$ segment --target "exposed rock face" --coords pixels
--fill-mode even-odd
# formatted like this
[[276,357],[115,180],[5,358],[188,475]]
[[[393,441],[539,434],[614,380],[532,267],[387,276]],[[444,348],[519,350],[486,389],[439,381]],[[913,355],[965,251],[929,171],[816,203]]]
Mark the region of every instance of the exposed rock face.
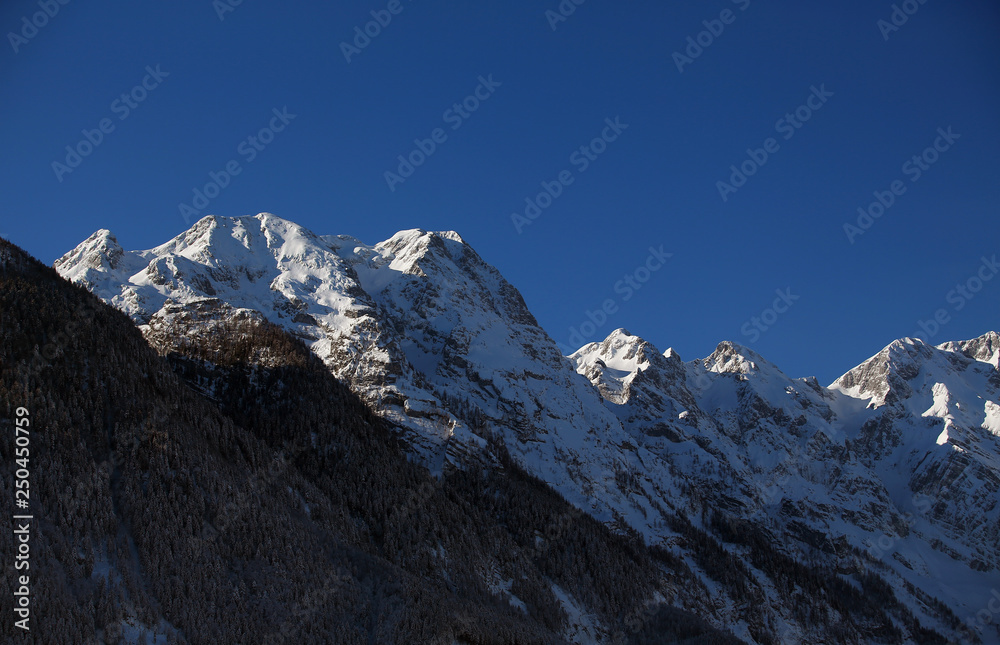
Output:
[[[434,470],[475,458],[488,433],[503,435],[513,457],[598,520],[630,528],[695,565],[676,518],[685,517],[706,531],[714,511],[754,523],[793,557],[820,558],[834,570],[878,572],[924,624],[947,633],[951,626],[920,595],[939,597],[959,618],[976,613],[998,582],[1000,531],[1000,337],[993,332],[974,340],[932,347],[913,339],[898,340],[824,389],[814,378],[792,379],[750,349],[725,341],[708,358],[686,362],[621,329],[565,358],[533,317],[517,290],[454,232],[405,231],[372,246],[345,235],[320,236],[270,214],[241,218],[208,217],[166,244],[147,251],[124,252],[108,231],[100,231],[55,263],[58,271],[130,315],[154,346],[164,326],[188,325],[193,333],[211,333],[212,325],[233,316],[260,316],[303,338],[334,373],[401,431],[419,456]],[[775,599],[771,617],[781,642],[797,642],[810,628],[764,574],[751,573],[758,592]],[[756,629],[739,603],[716,605],[710,593],[693,590],[688,601],[751,643]],[[962,579],[961,586],[942,581],[942,576]]]

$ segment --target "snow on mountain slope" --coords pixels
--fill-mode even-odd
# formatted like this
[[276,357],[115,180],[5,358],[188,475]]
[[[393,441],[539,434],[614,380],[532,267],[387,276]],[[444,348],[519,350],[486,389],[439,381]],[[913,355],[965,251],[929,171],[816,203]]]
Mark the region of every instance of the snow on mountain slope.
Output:
[[[574,502],[602,517],[610,518],[611,506],[593,501],[619,495],[606,481],[616,443],[624,439],[620,425],[593,390],[575,372],[528,311],[519,293],[454,232],[434,233],[410,229],[372,247],[359,245],[341,246],[337,249],[359,276],[360,283],[378,305],[389,325],[400,332],[405,359],[419,371],[424,382],[443,399],[448,395],[482,412],[492,425],[510,431],[510,444],[520,459]],[[560,453],[581,455],[577,460],[559,460]],[[597,487],[593,494],[582,495],[582,487]]]
[[[187,231],[155,249],[125,253],[108,231],[100,231],[55,263],[55,269],[68,279],[81,284],[132,317],[155,343],[155,330],[162,325],[195,324],[190,313],[197,311],[216,318],[233,310],[260,315],[304,339],[338,376],[350,383],[361,396],[378,407],[389,420],[414,431],[409,438],[428,455],[447,441],[456,422],[418,382],[419,376],[407,361],[395,329],[387,327],[349,262],[339,256],[325,240],[295,224],[269,214],[240,218],[205,217]],[[339,245],[351,245],[351,238],[343,238]]]
[[918,612],[920,602],[908,585],[945,600],[959,616],[971,616],[982,607],[1000,581],[1000,491],[1000,443],[995,432],[998,403],[995,332],[963,343],[947,343],[936,348],[908,338],[894,343],[825,389],[813,379],[790,379],[753,351],[725,341],[706,359],[682,363],[670,349],[661,356],[650,344],[618,329],[601,343],[590,343],[571,356],[578,368],[613,405],[641,445],[701,490],[745,517],[777,522],[785,533],[823,551],[842,554],[847,548],[862,549],[873,561],[893,568],[897,592]]
[[[754,570],[754,583],[771,605],[716,602],[709,591],[717,585],[697,561],[675,518],[683,516],[705,531],[715,510],[752,521],[765,532],[783,536],[780,548],[795,557],[826,558],[832,568],[890,571],[894,591],[923,623],[946,632],[950,627],[921,593],[940,598],[960,617],[976,612],[980,595],[998,582],[996,483],[1000,419],[997,335],[933,348],[899,340],[825,389],[812,378],[792,379],[752,350],[724,341],[710,357],[685,363],[671,349],[663,353],[623,329],[580,349],[567,360],[529,312],[518,291],[454,232],[402,231],[380,244],[368,245],[346,235],[320,236],[271,214],[239,218],[206,217],[168,243],[146,251],[125,252],[108,231],[100,231],[55,263],[59,272],[130,315],[155,347],[163,326],[190,328],[190,333],[217,333],[228,316],[261,316],[297,335],[378,412],[397,425],[415,450],[435,470],[474,457],[490,433],[501,434],[514,458],[596,519],[630,528],[690,563],[704,587],[680,590],[683,601],[749,642],[755,642],[751,614],[763,612],[785,642],[799,642],[810,629],[767,575]],[[963,526],[961,517],[974,518],[976,526]],[[953,588],[941,578],[962,580]]]
[[854,443],[884,468],[891,465],[906,480],[900,483],[908,493],[925,495],[934,501],[927,514],[953,541],[963,546],[953,552],[974,569],[985,571],[1000,569],[1000,509],[996,508],[1000,493],[1000,444],[991,428],[1000,393],[997,368],[991,361],[996,357],[997,336],[994,332],[964,343],[946,343],[935,348],[913,338],[893,342],[886,349],[837,380],[830,388],[862,399],[873,412],[858,428]]
[[[298,335],[369,403],[401,428],[432,466],[474,449],[484,441],[469,430],[468,424],[448,410],[457,400],[481,411],[492,424],[508,430],[519,458],[578,505],[610,520],[614,500],[622,495],[611,483],[615,446],[626,439],[620,424],[585,380],[580,378],[528,311],[519,293],[453,232],[402,231],[381,244],[368,245],[348,236],[320,236],[271,214],[239,218],[206,217],[168,243],[146,251],[124,252],[108,231],[100,231],[55,263],[56,270],[130,315],[155,344],[157,327],[252,311]],[[572,459],[559,459],[560,454],[577,455]]]
[[972,359],[990,364],[995,368],[1000,367],[1000,334],[992,331],[978,338],[963,342],[948,342],[938,346],[939,349],[956,352]]

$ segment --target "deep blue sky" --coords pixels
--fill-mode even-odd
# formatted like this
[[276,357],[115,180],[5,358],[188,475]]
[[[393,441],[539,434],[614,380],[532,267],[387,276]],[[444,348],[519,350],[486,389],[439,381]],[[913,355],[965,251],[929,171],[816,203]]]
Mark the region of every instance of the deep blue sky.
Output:
[[[389,2],[281,3],[247,0],[220,19],[210,0],[182,3],[68,3],[14,53],[10,38],[38,8],[37,1],[16,0],[0,7],[0,118],[2,209],[0,233],[49,263],[100,227],[111,229],[127,249],[151,248],[188,228],[177,207],[234,158],[243,170],[202,213],[234,216],[270,211],[322,233],[348,233],[374,244],[403,228],[456,229],[520,290],[543,326],[561,343],[609,298],[618,309],[587,341],[622,327],[688,359],[708,355],[723,338],[749,345],[793,376],[816,375],[826,383],[944,308],[949,320],[930,340],[963,339],[1000,327],[1000,279],[987,282],[972,299],[947,294],[978,271],[981,257],[1000,253],[998,230],[1000,123],[1000,9],[995,2],[929,0],[885,41],[877,23],[892,15],[892,2],[791,3],[751,0],[686,3],[586,1],[553,31],[544,12],[558,1],[458,3],[401,0],[402,11],[348,64],[340,46]],[[411,177],[390,192],[383,174],[440,126],[448,137]],[[519,234],[509,217],[565,169],[574,179],[559,198]],[[716,185],[771,136],[780,146],[746,184],[724,202]],[[842,226],[898,179],[907,189],[852,245]],[[106,117],[115,128],[73,172],[57,177],[52,165]],[[285,106],[296,117],[251,163],[236,148]],[[675,255],[626,302],[614,283],[646,262],[650,245]],[[616,117],[629,126],[584,173],[569,158]],[[680,73],[672,57],[726,8],[734,20]],[[961,136],[914,182],[902,165],[949,127]],[[833,94],[789,140],[775,125],[820,86]],[[444,112],[476,90],[481,74],[501,84],[456,131]],[[157,65],[169,75],[127,114],[112,103]],[[756,340],[750,326],[786,287],[799,299]]]

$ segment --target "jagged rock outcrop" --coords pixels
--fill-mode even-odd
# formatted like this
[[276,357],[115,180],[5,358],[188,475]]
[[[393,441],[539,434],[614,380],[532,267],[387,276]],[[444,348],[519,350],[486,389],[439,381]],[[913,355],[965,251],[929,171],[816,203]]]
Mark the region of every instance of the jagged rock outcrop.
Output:
[[[791,379],[753,350],[723,341],[708,358],[686,362],[621,329],[565,358],[531,314],[518,292],[456,233],[408,230],[372,246],[346,235],[320,236],[271,214],[240,218],[208,217],[164,245],[146,251],[124,252],[107,231],[100,231],[55,263],[59,272],[130,315],[155,347],[161,330],[187,326],[195,333],[211,333],[212,325],[232,316],[259,316],[302,338],[331,370],[400,431],[423,461],[436,471],[476,459],[487,439],[499,435],[518,462],[599,521],[633,532],[689,564],[706,587],[690,589],[686,602],[749,642],[816,642],[816,627],[796,611],[792,594],[761,561],[746,573],[746,598],[717,603],[708,591],[719,573],[707,567],[695,544],[729,536],[731,550],[752,561],[770,535],[769,563],[780,556],[817,563],[825,570],[877,576],[925,627],[948,633],[987,602],[1000,568],[998,491],[1000,419],[997,334],[934,347],[909,339],[897,341],[825,389],[813,378]],[[942,570],[963,580],[961,587],[942,581]],[[745,522],[743,532],[728,532],[733,522]],[[770,598],[769,603],[746,603],[748,597]],[[926,601],[933,596],[952,612]]]

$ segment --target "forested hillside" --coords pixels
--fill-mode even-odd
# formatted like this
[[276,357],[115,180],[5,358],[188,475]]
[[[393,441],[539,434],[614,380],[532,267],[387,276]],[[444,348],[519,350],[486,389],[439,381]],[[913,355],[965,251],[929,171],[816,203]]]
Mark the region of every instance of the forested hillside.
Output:
[[[573,508],[544,484],[521,471],[486,430],[482,465],[447,469],[437,477],[408,461],[392,432],[296,340],[274,326],[237,316],[221,327],[191,326],[190,334],[163,335],[155,352],[128,318],[4,241],[0,241],[0,423],[12,429],[15,408],[26,407],[31,418],[31,632],[23,633],[9,620],[0,621],[2,638],[31,643],[116,643],[145,634],[169,643],[550,643],[601,638],[614,642],[674,642],[675,635],[703,642],[734,643],[689,613],[668,606],[694,578],[685,565],[669,558],[655,558],[637,538],[619,535]],[[14,541],[0,540],[1,595],[13,597]],[[13,500],[13,442],[0,442],[2,495]]]

